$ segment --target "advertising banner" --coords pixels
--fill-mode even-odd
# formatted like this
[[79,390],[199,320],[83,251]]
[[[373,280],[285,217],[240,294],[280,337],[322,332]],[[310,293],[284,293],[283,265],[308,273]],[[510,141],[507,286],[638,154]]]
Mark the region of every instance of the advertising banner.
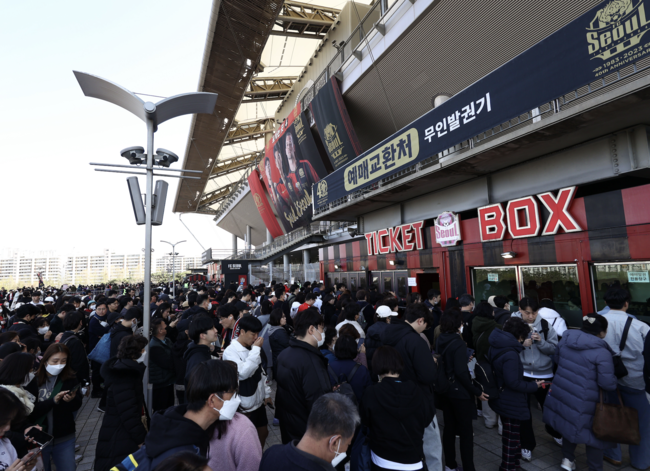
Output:
[[321,181],[314,190],[314,206],[319,208],[458,144],[563,95],[602,78],[635,62],[650,53],[650,37],[643,39],[650,26],[650,0],[607,0],[561,29],[503,65],[355,159],[343,165]]
[[254,169],[248,177],[249,186],[257,208],[264,222],[272,237],[275,238],[283,235],[283,232],[279,225],[277,220],[268,202],[265,191],[260,180],[260,175],[257,169]]
[[299,227],[305,226],[311,222],[313,213],[312,206],[312,186],[327,174],[325,166],[309,127],[306,117],[298,105],[285,120],[278,130],[274,133],[265,150],[265,155],[260,164],[260,170],[267,189],[283,227],[287,233]]
[[334,169],[340,168],[358,156],[361,152],[361,147],[351,122],[336,78],[332,76],[328,82],[319,90],[309,106],[310,111],[326,150],[330,161]]

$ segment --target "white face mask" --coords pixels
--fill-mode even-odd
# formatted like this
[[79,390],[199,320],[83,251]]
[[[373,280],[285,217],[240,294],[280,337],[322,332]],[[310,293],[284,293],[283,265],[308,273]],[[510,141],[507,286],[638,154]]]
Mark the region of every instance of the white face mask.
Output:
[[146,352],[147,351],[143,352],[139,358],[135,360],[135,361],[139,363],[143,363],[146,357]]
[[227,421],[232,420],[241,402],[241,400],[238,395],[234,395],[230,400],[225,401],[217,395],[223,402],[222,409],[212,408],[220,414],[219,420]]
[[22,387],[24,387],[28,385],[31,382],[35,375],[33,372],[31,372],[26,375],[26,376],[23,383],[22,382]]
[[90,307],[90,309],[94,311],[96,308],[96,304],[92,304]]
[[461,333],[462,334],[464,326],[465,325],[461,325],[459,333]]
[[46,334],[49,330],[49,327],[45,326],[40,328],[39,327],[38,332],[41,336],[42,335]]
[[[345,452],[341,453],[339,453],[340,446],[342,439],[340,439],[337,447],[337,451],[335,453],[335,457],[331,462],[332,466],[335,467],[346,457],[346,453]],[[330,441],[331,443],[331,438]]]
[[323,334],[319,332],[321,338],[319,340],[312,334],[310,334],[317,342],[318,347],[321,347],[324,343],[324,336]]
[[48,365],[50,364],[46,365],[46,370],[50,375],[54,376],[58,376],[65,367],[66,366],[65,364],[55,365]]

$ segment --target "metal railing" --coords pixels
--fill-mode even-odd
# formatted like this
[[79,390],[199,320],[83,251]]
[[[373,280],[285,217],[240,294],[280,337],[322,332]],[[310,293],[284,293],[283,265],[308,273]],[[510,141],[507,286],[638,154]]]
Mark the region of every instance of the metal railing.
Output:
[[258,165],[258,161],[256,163],[246,168],[240,178],[236,183],[236,185],[225,200],[222,201],[219,207],[216,211],[214,219],[216,221],[224,214],[228,211],[230,205],[235,202],[239,195],[243,192],[248,188],[248,177],[251,173],[254,168]]
[[342,222],[316,222],[295,230],[288,234],[279,237],[275,239],[269,244],[252,249],[246,249],[238,250],[236,254],[232,255],[226,258],[232,260],[238,259],[259,260],[267,258],[277,253],[310,237],[319,235],[325,238],[334,236],[345,231],[350,227],[356,226],[356,223],[344,221]]
[[620,82],[629,83],[636,74],[638,79],[647,75],[650,70],[650,58],[646,57],[617,71],[548,102],[535,109],[513,118],[453,147],[443,151],[403,169],[396,173],[367,186],[314,210],[314,216],[322,216],[334,212],[346,204],[367,198],[383,186],[408,176],[422,172],[436,164],[447,160],[448,156],[460,154],[486,144],[498,138],[522,128],[533,124],[567,110],[581,103],[614,89],[616,84]]

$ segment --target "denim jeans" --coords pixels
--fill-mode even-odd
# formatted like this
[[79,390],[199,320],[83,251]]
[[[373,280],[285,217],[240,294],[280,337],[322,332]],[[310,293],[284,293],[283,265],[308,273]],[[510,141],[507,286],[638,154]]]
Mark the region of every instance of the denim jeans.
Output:
[[[650,404],[646,395],[645,390],[638,390],[620,385],[618,386],[623,402],[626,407],[632,407],[638,411],[638,415],[641,440],[639,445],[629,445],[629,450],[631,465],[638,469],[645,469],[650,467]],[[616,461],[622,461],[622,456],[621,447],[619,443],[615,448],[605,450],[604,455]],[[608,393],[608,403],[619,404],[617,393],[614,391]]]
[[42,452],[42,456],[44,464],[45,471],[51,471],[50,457],[52,458],[57,470],[73,471],[76,469],[75,454],[75,439],[72,438],[64,442],[54,445],[50,445],[44,448]]

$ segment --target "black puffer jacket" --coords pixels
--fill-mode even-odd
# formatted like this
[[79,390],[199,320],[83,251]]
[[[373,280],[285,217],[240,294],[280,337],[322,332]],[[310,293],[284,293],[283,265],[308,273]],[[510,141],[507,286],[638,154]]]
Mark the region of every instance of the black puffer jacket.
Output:
[[473,396],[479,396],[482,392],[480,388],[474,385],[468,367],[468,363],[467,346],[459,334],[453,333],[441,333],[437,341],[436,351],[441,353],[444,361],[447,377],[452,378],[450,389],[446,394],[447,397],[453,399],[473,399]]
[[118,347],[123,338],[130,335],[133,335],[133,331],[131,327],[124,327],[121,323],[117,323],[111,328],[110,335],[111,342],[110,347],[110,357],[112,358],[117,356]]
[[381,335],[382,344],[392,346],[398,350],[404,362],[404,369],[401,375],[401,379],[414,381],[424,387],[427,393],[433,395],[433,388],[435,384],[437,369],[436,364],[425,340],[407,323],[398,323],[390,324]]
[[62,336],[60,342],[68,347],[70,351],[70,365],[75,372],[76,372],[77,378],[80,382],[89,382],[90,378],[90,369],[85,346],[81,340],[76,336],[74,332],[66,331]]
[[149,369],[149,382],[156,388],[164,387],[174,384],[175,378],[175,367],[173,355],[173,346],[172,341],[166,338],[162,340],[153,336],[150,342],[149,358],[150,356]]
[[147,433],[141,418],[145,412],[142,377],[146,366],[129,359],[112,358],[102,365],[101,372],[107,392],[106,408],[99,434],[96,449],[96,457],[94,469],[98,471],[108,471],[130,454],[138,450],[139,445],[143,443]]
[[313,404],[318,398],[332,390],[327,370],[327,360],[316,347],[297,339],[291,339],[287,348],[277,358],[277,391],[276,395],[277,411],[280,425],[282,440],[285,444],[294,439],[301,439],[306,430],[307,420]]

